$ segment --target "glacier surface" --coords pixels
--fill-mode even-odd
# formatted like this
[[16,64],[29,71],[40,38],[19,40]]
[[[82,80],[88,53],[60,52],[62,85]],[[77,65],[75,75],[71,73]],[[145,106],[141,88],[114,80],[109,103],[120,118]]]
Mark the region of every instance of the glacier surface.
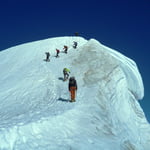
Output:
[[[0,86],[0,150],[87,150],[136,150],[149,150],[150,144],[150,126],[146,119],[143,111],[139,104],[138,100],[142,99],[144,95],[144,89],[142,79],[135,62],[117,51],[103,45],[94,39],[87,40],[81,37],[56,37],[24,44],[16,46],[0,52]],[[78,88],[75,103],[69,103],[70,96],[68,90],[68,82],[62,82],[63,73],[62,71],[64,67],[70,68],[71,72],[70,76],[75,76],[78,84]],[[50,62],[44,62],[46,50],[50,52]],[[55,58],[55,48],[61,49],[60,58]],[[63,53],[63,45],[69,46],[68,54]],[[76,50],[72,48],[73,41],[78,41],[78,46]]]

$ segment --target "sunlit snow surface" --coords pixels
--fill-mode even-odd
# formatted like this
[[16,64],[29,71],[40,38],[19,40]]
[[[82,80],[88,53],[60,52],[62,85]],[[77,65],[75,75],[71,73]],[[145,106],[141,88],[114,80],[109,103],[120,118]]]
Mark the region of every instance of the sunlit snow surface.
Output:
[[[150,127],[140,106],[137,100],[142,99],[144,94],[143,83],[140,74],[134,61],[116,51],[109,48],[92,39],[88,41],[80,37],[58,37],[24,44],[10,48],[4,51],[0,52],[0,135],[0,150],[150,150]],[[70,97],[68,90],[68,81],[62,82],[63,74],[62,70],[65,66],[71,70],[71,76],[75,76],[78,84],[78,89],[75,103],[68,102]],[[51,53],[50,62],[44,61],[46,50]],[[64,44],[69,46],[68,55],[62,52]],[[78,41],[78,49],[72,49],[73,41]],[[56,59],[56,48],[61,49],[60,57]]]

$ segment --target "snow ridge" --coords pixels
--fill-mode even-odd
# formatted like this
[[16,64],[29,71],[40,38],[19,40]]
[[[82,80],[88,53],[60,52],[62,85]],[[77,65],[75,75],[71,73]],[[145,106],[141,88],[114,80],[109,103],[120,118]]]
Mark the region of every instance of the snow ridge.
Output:
[[[120,53],[101,44],[97,40],[93,39],[88,41],[81,37],[59,37],[23,44],[0,52],[0,67],[2,70],[0,73],[0,98],[0,150],[19,150],[23,149],[38,150],[95,150],[99,149],[108,150],[148,150],[150,145],[150,127],[145,117],[144,113],[137,100],[143,98],[144,94],[144,88],[141,76],[135,62]],[[67,101],[71,98],[68,91],[68,81],[63,83],[62,78],[63,76],[62,71],[65,66],[71,70],[71,76],[75,76],[79,87],[77,92],[76,103],[71,103]],[[49,51],[51,55],[49,63],[44,61],[46,51]],[[55,48],[61,49],[60,58],[55,58]],[[62,49],[65,44],[69,47],[68,54],[63,53]],[[76,50],[72,48],[73,41],[78,41],[78,46]]]

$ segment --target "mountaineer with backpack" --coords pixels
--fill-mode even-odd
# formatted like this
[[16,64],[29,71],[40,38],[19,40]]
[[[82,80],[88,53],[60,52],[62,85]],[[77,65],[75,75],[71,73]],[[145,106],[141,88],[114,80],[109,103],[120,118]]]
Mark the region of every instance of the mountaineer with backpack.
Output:
[[66,54],[67,54],[68,49],[68,45],[67,47],[65,44],[63,49]]
[[50,58],[50,53],[49,52],[45,52],[46,56],[45,62],[46,61],[50,61],[49,56]]
[[74,43],[73,46],[74,49],[76,49],[78,44],[75,40],[73,43]]
[[60,50],[58,49],[56,49],[56,58],[59,57]]
[[70,71],[68,68],[64,68],[63,71],[64,77],[64,81],[66,81],[68,79]]
[[68,88],[70,92],[71,98],[70,102],[75,102],[75,99],[77,87],[77,83],[75,77],[70,77],[69,81]]

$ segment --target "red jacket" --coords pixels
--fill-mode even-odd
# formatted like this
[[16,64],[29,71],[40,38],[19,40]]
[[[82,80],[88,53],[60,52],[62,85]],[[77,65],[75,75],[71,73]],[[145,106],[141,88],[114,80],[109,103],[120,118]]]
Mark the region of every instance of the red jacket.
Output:
[[59,53],[61,51],[57,49],[56,48],[56,52]]

